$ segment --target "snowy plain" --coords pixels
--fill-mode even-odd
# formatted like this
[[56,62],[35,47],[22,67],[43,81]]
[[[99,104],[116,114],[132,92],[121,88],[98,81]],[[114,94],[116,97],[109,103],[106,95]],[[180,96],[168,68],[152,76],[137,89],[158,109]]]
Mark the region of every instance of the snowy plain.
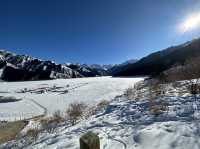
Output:
[[1,103],[0,106],[0,120],[10,121],[29,118],[43,114],[50,115],[56,111],[56,110],[65,111],[70,103],[77,102],[83,102],[89,105],[95,104],[102,100],[112,100],[116,96],[122,94],[126,88],[134,85],[134,84],[139,81],[143,78],[123,78],[101,77],[97,77],[93,78],[84,78],[66,79],[62,79],[43,81],[37,81],[15,82],[0,82],[0,96],[7,97],[13,97],[23,99],[19,102]]

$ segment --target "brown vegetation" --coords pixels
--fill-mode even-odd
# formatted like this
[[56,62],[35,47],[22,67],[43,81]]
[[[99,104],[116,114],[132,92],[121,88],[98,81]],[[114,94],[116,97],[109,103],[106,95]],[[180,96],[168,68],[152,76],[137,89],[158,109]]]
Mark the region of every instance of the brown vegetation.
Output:
[[149,86],[149,97],[148,95],[149,103],[149,109],[150,113],[156,116],[157,116],[165,112],[166,111],[168,111],[168,108],[167,103],[163,102],[162,99],[165,95],[165,86],[162,84],[154,84],[153,86],[153,84]]
[[35,129],[31,128],[33,129],[29,129],[26,133],[26,136],[30,138],[34,141],[36,141],[40,132],[40,130],[36,128]]
[[87,106],[83,103],[80,103],[77,102],[70,104],[66,112],[66,116],[67,120],[72,124],[70,125],[75,125],[79,119],[83,116],[83,113]]
[[14,122],[10,122],[0,125],[0,144],[6,142],[10,140],[15,139],[15,138],[19,133],[25,126],[28,123],[24,121],[16,121]]

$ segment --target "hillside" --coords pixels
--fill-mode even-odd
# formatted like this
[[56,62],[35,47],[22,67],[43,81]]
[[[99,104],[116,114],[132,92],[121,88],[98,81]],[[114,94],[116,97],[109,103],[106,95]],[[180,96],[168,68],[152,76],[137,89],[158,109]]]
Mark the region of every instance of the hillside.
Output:
[[170,47],[164,50],[153,53],[145,57],[133,64],[129,64],[124,66],[123,70],[118,72],[113,75],[116,76],[128,76],[147,75],[157,75],[161,73],[163,71],[171,67],[175,64],[179,63],[180,64],[184,63],[187,59],[189,59],[193,57],[200,56],[200,39],[196,39],[178,46]]

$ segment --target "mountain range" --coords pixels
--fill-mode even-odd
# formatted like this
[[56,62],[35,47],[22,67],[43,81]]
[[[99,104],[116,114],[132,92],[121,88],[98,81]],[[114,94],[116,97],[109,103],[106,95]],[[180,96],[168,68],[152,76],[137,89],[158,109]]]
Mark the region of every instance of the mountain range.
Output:
[[177,46],[173,46],[168,48],[151,54],[139,60],[132,59],[125,62],[121,64],[109,65],[103,65],[93,64],[89,65],[85,64],[73,63],[57,64],[52,61],[46,61],[42,60],[26,55],[18,55],[14,53],[4,50],[0,50],[0,78],[5,81],[16,81],[37,80],[41,80],[63,78],[74,78],[85,77],[106,76],[110,75],[115,76],[155,76],[170,68],[176,64],[183,65],[185,61],[194,57],[200,56],[200,38],[193,40]]
[[200,38],[193,40],[177,46],[173,46],[168,48],[151,54],[141,59],[134,63],[125,65],[121,70],[113,74],[115,76],[156,76],[163,72],[164,71],[170,68],[174,65],[177,64],[182,65],[189,59],[200,56]]
[[55,62],[51,61],[46,61],[26,55],[20,55],[4,50],[0,50],[0,78],[5,81],[17,81],[38,80],[44,80],[62,78],[75,78],[86,77],[105,76],[112,75],[113,71],[112,72],[112,68],[119,69],[121,69],[120,65],[103,65],[93,64],[91,65],[74,63],[56,64]]

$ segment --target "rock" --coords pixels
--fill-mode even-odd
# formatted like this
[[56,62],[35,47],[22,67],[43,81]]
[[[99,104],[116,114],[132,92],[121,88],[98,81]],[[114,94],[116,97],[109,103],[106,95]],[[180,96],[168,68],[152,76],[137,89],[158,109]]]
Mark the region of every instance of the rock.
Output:
[[29,73],[25,71],[26,70],[15,68],[17,67],[11,66],[6,66],[3,71],[1,77],[2,80],[9,81],[19,81],[26,80],[30,79],[27,77],[30,75],[26,75]]
[[100,140],[98,136],[98,135],[95,134],[91,132],[89,132],[87,133],[80,138],[80,149],[100,149]]

